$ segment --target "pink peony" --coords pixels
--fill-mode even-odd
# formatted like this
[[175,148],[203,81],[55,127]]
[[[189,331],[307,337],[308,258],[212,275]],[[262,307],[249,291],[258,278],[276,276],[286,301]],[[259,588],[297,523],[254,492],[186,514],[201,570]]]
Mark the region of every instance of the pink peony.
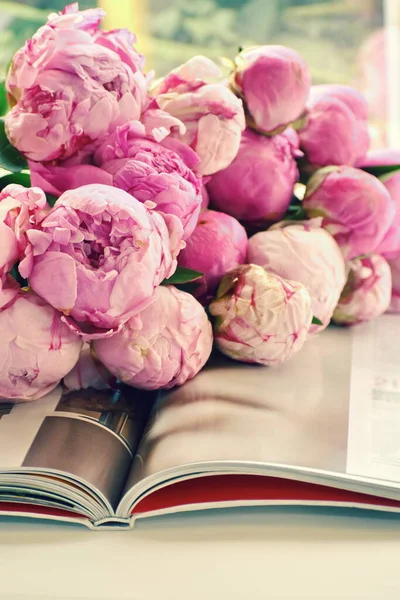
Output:
[[216,300],[210,306],[210,312],[215,318],[214,334],[217,346],[223,353],[232,358],[243,362],[267,365],[275,365],[284,362],[301,349],[307,338],[312,319],[311,299],[306,289],[301,283],[287,280],[267,272],[260,265],[241,265],[230,272],[222,279]]
[[107,330],[115,330],[125,321],[145,308],[151,300],[154,289],[163,279],[171,276],[176,268],[176,257],[181,247],[182,229],[178,220],[172,217],[166,222],[162,216],[154,212],[122,190],[102,185],[89,185],[65,193],[60,197],[52,211],[41,223],[41,231],[32,230],[27,233],[33,251],[33,264],[25,270],[24,262],[20,266],[21,276],[28,277],[31,288],[51,305],[77,321],[89,337],[107,335]]
[[0,275],[0,310],[6,307],[11,304],[20,293],[22,289],[15,279],[10,274],[4,273]]
[[11,143],[31,160],[39,161],[62,160],[85,148],[93,148],[119,125],[133,119],[138,119],[147,102],[146,79],[143,73],[143,58],[134,48],[135,36],[126,30],[117,30],[110,32],[99,31],[98,26],[104,14],[100,8],[79,12],[77,2],[58,15],[50,15],[48,23],[38,30],[15,55],[8,74],[6,84],[10,99],[15,106],[6,117],[6,130]]
[[209,207],[210,201],[209,195],[207,189],[205,185],[203,185],[201,191],[202,199],[201,208],[202,210],[206,210]]
[[46,197],[42,190],[36,187],[28,188],[15,184],[10,184],[0,192],[0,274],[10,271],[16,262],[24,258],[25,253],[27,250],[27,238],[26,234],[28,230],[36,227],[41,220],[51,208],[47,203]]
[[306,194],[302,204],[309,217],[319,216],[323,217],[323,226],[331,233],[342,250],[346,261],[375,251],[384,238],[392,224],[395,214],[395,205],[386,187],[375,177],[356,168],[345,166],[319,169],[308,182]]
[[21,291],[14,300],[0,311],[0,328],[1,332],[0,347],[0,401],[28,401],[35,400],[44,396],[57,386],[60,381],[73,367],[77,361],[82,344],[81,340],[61,321],[61,315],[33,293]]
[[339,324],[352,325],[371,320],[381,315],[388,309],[391,298],[392,281],[390,267],[384,257],[375,254],[348,262],[348,279],[333,315],[333,321]]
[[202,199],[201,190],[202,182],[193,172],[190,167],[197,162],[197,157],[192,151],[179,142],[173,144],[174,149],[141,136],[137,130],[137,123],[131,122],[120,128],[101,146],[95,156],[99,166],[83,164],[69,166],[31,163],[31,178],[34,183],[43,186],[45,190],[58,196],[62,192],[92,183],[113,186],[124,190],[141,202],[152,201],[157,211],[167,215],[174,215],[181,221],[184,231],[184,240],[190,236],[196,225],[200,211]]
[[121,381],[138,388],[147,389],[171,388],[184,383],[195,376],[202,368],[210,356],[213,341],[211,325],[203,308],[192,296],[171,286],[161,286],[155,290],[153,301],[147,308],[127,322],[120,331],[111,338],[98,340],[94,344],[96,354],[108,369]]
[[222,83],[213,82],[222,77],[222,73],[212,61],[203,56],[195,56],[166,76],[152,91],[155,105],[181,120],[186,125],[186,132],[173,131],[172,134],[189,146],[199,155],[200,162],[196,169],[200,175],[210,175],[227,167],[235,157],[239,147],[241,134],[245,127],[245,120],[242,102]]
[[229,167],[213,176],[207,186],[213,206],[247,223],[263,226],[268,223],[281,219],[286,212],[292,198],[294,185],[298,178],[298,171],[296,162],[294,158],[298,151],[295,145],[289,137],[283,134],[268,138],[247,129],[243,134],[238,155]]
[[331,165],[354,165],[367,154],[370,142],[368,130],[368,106],[366,100],[359,91],[348,85],[318,85],[312,87],[308,104],[308,114],[304,127],[299,131],[301,148],[305,153],[307,162],[315,168]]
[[204,273],[201,280],[196,281],[199,287],[195,290],[194,295],[206,304],[216,291],[222,277],[227,272],[246,261],[247,245],[248,241],[245,229],[236,219],[223,213],[210,210],[206,210],[201,213],[197,226],[181,252],[178,259],[179,265]]
[[272,135],[279,133],[292,123],[303,117],[311,84],[311,77],[308,66],[302,58],[295,50],[283,46],[271,45],[257,46],[241,51],[236,58],[235,62],[236,66],[231,82],[231,88],[243,99],[248,115],[248,125],[262,132]]
[[247,261],[262,266],[267,272],[276,274],[286,279],[298,281],[305,286],[311,297],[313,315],[321,321],[322,325],[313,324],[309,330],[313,333],[321,331],[328,326],[346,281],[345,262],[338,246],[330,234],[320,227],[321,219],[315,219],[305,222],[295,222],[289,221],[280,223],[267,231],[258,233],[249,239]]
[[47,193],[51,194],[58,198],[65,191],[72,190],[85,185],[94,184],[99,184],[112,186],[113,182],[112,176],[107,172],[92,164],[77,164],[69,165],[69,160],[52,163],[40,163],[29,160],[30,174],[32,184],[41,188]]
[[155,209],[161,213],[175,215],[181,221],[184,231],[184,239],[188,238],[192,233],[197,223],[202,201],[201,188],[201,180],[195,176],[191,168],[194,162],[193,153],[181,144],[174,144],[174,150],[152,140],[138,138],[134,136],[130,137],[130,124],[115,131],[112,142],[107,141],[104,148],[100,148],[94,157],[103,170],[111,176],[112,185],[126,191],[141,202],[150,201],[155,202]]
[[[131,120],[118,128],[102,142],[96,153],[96,164],[100,165],[118,158],[128,158],[131,144],[139,139],[144,139],[161,142],[166,146],[173,149],[179,154],[186,165],[192,168],[198,163],[198,157],[190,148],[172,139],[166,140],[173,127],[185,131],[184,125],[178,120],[160,110],[148,109],[141,115],[141,121]],[[95,183],[107,185],[112,185],[112,175],[93,164],[94,158],[93,153],[83,149],[67,159],[40,163],[33,161],[29,161],[29,166],[32,184],[57,197],[66,191],[84,185]]]

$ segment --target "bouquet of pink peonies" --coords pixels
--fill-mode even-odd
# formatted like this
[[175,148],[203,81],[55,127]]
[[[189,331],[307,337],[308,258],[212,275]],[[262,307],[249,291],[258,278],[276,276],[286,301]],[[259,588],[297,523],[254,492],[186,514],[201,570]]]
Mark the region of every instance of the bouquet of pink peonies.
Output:
[[400,177],[399,152],[369,153],[368,106],[360,92],[346,85],[312,86],[308,66],[295,50],[279,46],[262,46],[241,50],[227,72],[205,56],[196,56],[157,81],[145,73],[145,58],[135,49],[136,37],[128,30],[103,31],[100,26],[104,13],[99,9],[80,11],[77,2],[54,14],[14,56],[3,87],[9,107],[0,123],[0,166],[6,172],[0,180],[0,401],[28,401],[40,398],[63,381],[69,389],[112,386],[121,382],[140,389],[170,388],[191,379],[204,367],[214,347],[235,360],[272,366],[289,359],[332,321],[345,325],[356,324],[399,309],[400,217]]

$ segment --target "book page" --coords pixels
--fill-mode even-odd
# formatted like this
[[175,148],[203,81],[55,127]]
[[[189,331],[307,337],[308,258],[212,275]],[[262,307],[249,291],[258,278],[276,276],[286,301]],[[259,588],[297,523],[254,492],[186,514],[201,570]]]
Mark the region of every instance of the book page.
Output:
[[386,315],[376,321],[351,328],[332,327],[309,340],[301,351],[287,363],[273,368],[245,365],[219,357],[192,381],[166,395],[157,410],[139,448],[125,492],[145,478],[172,468],[184,469],[187,464],[229,461],[234,469],[240,463],[251,470],[251,464],[270,463],[340,476],[354,476],[400,482],[400,354],[394,341],[400,337],[400,317]]
[[5,403],[0,403],[0,470],[13,469],[17,468],[21,466],[44,420],[48,414],[52,414],[60,401],[62,390],[58,387],[42,399],[34,402],[17,404]]
[[346,473],[351,357],[351,330],[332,328],[318,336],[312,337],[300,352],[287,363],[271,368],[241,364],[219,356],[193,380],[168,394],[159,405],[139,448],[126,491],[144,478],[168,469],[192,463],[223,461],[255,463],[274,463],[342,473]]
[[119,392],[88,390],[61,393],[61,387],[42,399],[32,403],[13,405],[0,405],[0,471],[25,469],[65,473],[84,482],[104,496],[113,508],[117,505],[151,408],[151,401],[140,392],[125,388]]
[[395,315],[387,315],[383,318],[366,324],[356,330],[353,341],[349,421],[349,437],[347,461],[347,473],[391,481],[400,482],[400,349],[398,341],[400,330],[400,318]]

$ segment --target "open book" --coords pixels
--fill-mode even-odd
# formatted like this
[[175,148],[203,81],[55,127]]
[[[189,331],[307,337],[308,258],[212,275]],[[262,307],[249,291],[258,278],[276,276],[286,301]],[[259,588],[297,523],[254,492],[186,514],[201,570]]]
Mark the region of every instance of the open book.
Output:
[[191,382],[166,394],[150,394],[127,388],[117,393],[90,391],[64,394],[59,388],[40,401],[29,404],[0,405],[0,515],[19,515],[77,522],[92,528],[131,528],[136,519],[165,513],[218,507],[278,504],[338,505],[400,512],[400,354],[393,347],[400,334],[400,317],[387,315],[376,321],[350,330],[332,328],[311,340],[293,360],[275,368],[242,365],[217,357]]

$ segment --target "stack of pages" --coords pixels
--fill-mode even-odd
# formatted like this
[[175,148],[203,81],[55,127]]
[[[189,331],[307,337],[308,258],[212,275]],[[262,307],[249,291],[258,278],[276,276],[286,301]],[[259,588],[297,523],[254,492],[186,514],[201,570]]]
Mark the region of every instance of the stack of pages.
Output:
[[91,528],[130,528],[136,519],[173,512],[235,506],[303,504],[343,506],[400,512],[400,356],[394,341],[400,337],[400,318],[387,315],[376,321],[351,329],[331,328],[310,341],[294,359],[276,368],[243,365],[218,357],[191,382],[168,393],[155,395],[127,388],[117,392],[91,390],[65,393],[59,388],[41,400],[30,404],[0,404],[0,514],[79,522]]

